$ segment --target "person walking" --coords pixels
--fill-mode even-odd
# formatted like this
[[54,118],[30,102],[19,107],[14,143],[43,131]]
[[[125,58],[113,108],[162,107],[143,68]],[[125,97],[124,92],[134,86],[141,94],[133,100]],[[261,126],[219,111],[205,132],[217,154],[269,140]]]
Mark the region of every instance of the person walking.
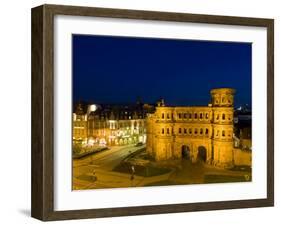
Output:
[[133,187],[133,183],[135,176],[134,178],[135,173],[135,169],[133,165],[131,167],[131,178],[130,176],[131,183],[131,187]]

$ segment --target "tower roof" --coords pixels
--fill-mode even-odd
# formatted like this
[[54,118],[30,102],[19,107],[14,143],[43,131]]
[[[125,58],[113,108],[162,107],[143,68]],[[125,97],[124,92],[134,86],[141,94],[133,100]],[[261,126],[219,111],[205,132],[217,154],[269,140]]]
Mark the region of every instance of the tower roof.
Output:
[[218,94],[222,93],[227,94],[235,94],[236,90],[232,88],[215,88],[217,89],[213,89],[209,92],[212,94]]

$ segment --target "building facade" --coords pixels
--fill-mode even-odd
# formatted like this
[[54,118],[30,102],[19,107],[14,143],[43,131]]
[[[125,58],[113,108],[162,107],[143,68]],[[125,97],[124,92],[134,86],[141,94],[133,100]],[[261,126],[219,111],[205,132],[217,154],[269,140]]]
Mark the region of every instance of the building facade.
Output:
[[234,98],[235,90],[229,88],[211,89],[211,104],[204,106],[169,107],[165,105],[164,101],[159,102],[154,113],[147,116],[147,153],[154,157],[156,161],[172,159],[178,159],[182,158],[189,159],[194,163],[199,159],[211,164],[227,167],[233,165],[234,158],[233,155],[233,126]]
[[73,121],[72,126],[73,128],[72,133],[73,139],[73,143],[76,144],[82,143],[86,141],[88,137],[88,116],[84,111],[83,106],[80,104],[78,104],[73,115]]
[[76,109],[73,115],[73,144],[93,145],[106,146],[123,145],[134,144],[139,142],[146,143],[146,116],[147,112],[151,111],[151,107],[152,106],[138,103],[137,105],[125,106],[120,106],[106,105],[102,106],[98,105],[88,105],[84,107],[80,104],[76,105]]

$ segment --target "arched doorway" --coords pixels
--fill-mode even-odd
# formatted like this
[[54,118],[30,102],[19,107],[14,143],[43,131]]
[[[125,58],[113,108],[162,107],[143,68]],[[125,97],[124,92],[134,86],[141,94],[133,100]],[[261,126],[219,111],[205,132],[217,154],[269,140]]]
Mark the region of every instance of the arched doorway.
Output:
[[183,145],[181,149],[182,159],[189,160],[191,159],[191,155],[189,147],[187,145]]
[[199,146],[198,149],[197,159],[202,161],[205,162],[206,162],[207,158],[207,151],[205,147],[203,146]]

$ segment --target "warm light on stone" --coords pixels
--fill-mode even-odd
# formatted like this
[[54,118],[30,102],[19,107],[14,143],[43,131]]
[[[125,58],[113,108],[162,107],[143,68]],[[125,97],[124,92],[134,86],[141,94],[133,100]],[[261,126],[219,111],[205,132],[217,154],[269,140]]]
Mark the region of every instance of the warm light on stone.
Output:
[[189,158],[192,162],[196,162],[199,158],[210,164],[226,167],[230,167],[234,164],[233,145],[233,117],[234,107],[233,109],[235,89],[222,88],[211,90],[212,103],[207,106],[167,107],[162,100],[158,105],[154,114],[150,114],[147,119],[147,152],[158,161],[172,159]]

